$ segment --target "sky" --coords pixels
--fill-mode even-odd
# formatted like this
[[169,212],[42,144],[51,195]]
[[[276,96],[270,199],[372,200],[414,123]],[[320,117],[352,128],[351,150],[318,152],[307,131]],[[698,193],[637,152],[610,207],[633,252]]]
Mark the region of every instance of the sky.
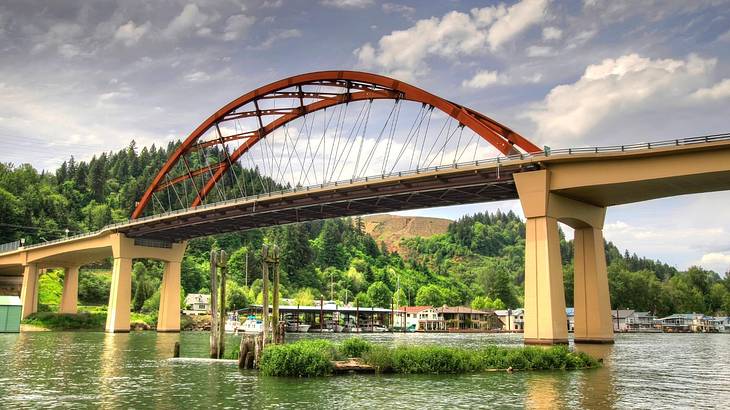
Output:
[[[219,107],[251,89],[294,74],[327,69],[355,69],[389,75],[486,114],[511,127],[537,144],[555,148],[622,144],[730,132],[730,1],[614,0],[553,1],[525,0],[515,2],[330,0],[312,1],[258,0],[202,1],[62,1],[6,0],[0,3],[0,162],[27,163],[51,171],[67,158],[88,159],[95,153],[123,148],[133,139],[141,146],[181,139]],[[730,269],[730,192],[720,192],[665,199],[608,208],[604,235],[620,248],[684,268],[696,264],[722,273]],[[405,214],[456,218],[468,213],[495,209],[521,211],[518,201],[410,211]]]

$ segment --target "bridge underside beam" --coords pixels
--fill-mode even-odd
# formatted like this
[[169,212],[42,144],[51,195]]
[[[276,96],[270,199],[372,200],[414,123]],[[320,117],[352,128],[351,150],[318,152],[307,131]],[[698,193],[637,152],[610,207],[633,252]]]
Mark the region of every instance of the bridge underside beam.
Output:
[[420,178],[403,181],[398,180],[386,181],[375,180],[371,182],[338,187],[299,192],[295,194],[277,195],[261,198],[257,201],[243,201],[239,204],[212,208],[172,217],[138,226],[132,226],[123,230],[127,237],[145,237],[177,242],[199,236],[258,228],[269,226],[323,219],[449,205],[476,203],[516,199],[517,193],[511,174],[520,168],[496,170],[492,169],[461,173],[451,176],[425,174]]

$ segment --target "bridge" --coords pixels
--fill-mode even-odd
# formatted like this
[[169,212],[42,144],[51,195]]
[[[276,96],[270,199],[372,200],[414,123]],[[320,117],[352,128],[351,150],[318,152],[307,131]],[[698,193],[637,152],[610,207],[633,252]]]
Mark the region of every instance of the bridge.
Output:
[[190,134],[164,165],[137,204],[130,219],[90,233],[34,245],[11,244],[0,249],[0,279],[20,281],[24,318],[37,310],[38,272],[46,268],[66,268],[60,312],[76,313],[79,266],[113,257],[112,285],[106,327],[107,332],[129,332],[132,259],[147,258],[165,261],[157,331],[179,331],[180,264],[189,239],[213,234],[329,218],[451,205],[520,199],[526,217],[525,290],[525,342],[539,344],[566,343],[568,338],[558,228],[558,221],[575,228],[575,341],[610,343],[613,338],[602,228],[608,206],[687,194],[730,189],[730,133],[644,144],[552,150],[539,148],[518,133],[480,113],[391,78],[362,72],[330,71],[290,77],[249,92],[216,111]]

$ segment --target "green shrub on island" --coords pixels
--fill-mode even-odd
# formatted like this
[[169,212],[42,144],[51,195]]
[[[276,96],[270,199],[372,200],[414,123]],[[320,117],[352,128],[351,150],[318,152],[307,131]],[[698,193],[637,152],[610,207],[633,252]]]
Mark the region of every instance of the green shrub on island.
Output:
[[330,375],[333,370],[332,361],[342,358],[360,357],[365,364],[372,366],[379,373],[422,374],[444,374],[471,373],[505,369],[522,370],[567,370],[593,368],[600,365],[597,360],[582,352],[571,351],[565,346],[557,346],[548,348],[536,347],[510,347],[490,346],[478,349],[472,349],[438,346],[414,346],[410,345],[391,347],[373,344],[360,338],[350,338],[338,345],[326,340],[302,340],[289,344],[267,346],[261,357],[260,368],[262,375],[308,377]]
[[64,314],[52,312],[39,312],[31,315],[22,322],[22,323],[36,326],[52,330],[103,330],[106,322],[106,313],[99,313],[81,312],[77,314]]
[[262,375],[269,376],[284,376],[307,377],[323,376],[331,374],[333,369],[332,360],[338,358],[337,350],[334,344],[325,340],[301,340],[290,344],[276,345],[270,345],[265,348],[260,359],[259,369]]
[[[93,311],[80,311],[76,314],[68,314],[53,312],[39,312],[32,314],[21,322],[27,324],[51,330],[61,331],[66,330],[104,330],[106,323],[107,312],[101,309],[97,309]],[[156,325],[157,319],[157,314],[144,314],[131,312],[130,317],[130,321],[133,325],[137,323],[145,324],[151,327]],[[88,308],[82,307],[86,310]]]
[[370,342],[358,337],[353,337],[345,340],[342,344],[337,347],[342,356],[349,358],[361,358],[364,354],[368,352],[373,348],[373,344]]
[[406,374],[445,373],[461,373],[478,372],[511,368],[515,370],[546,370],[555,369],[568,370],[598,367],[598,361],[582,352],[573,352],[564,346],[556,346],[548,348],[534,347],[527,347],[515,348],[494,346],[478,349],[470,349],[433,346],[401,346],[392,348],[385,347],[374,349],[364,355],[363,360],[381,373],[392,372]]

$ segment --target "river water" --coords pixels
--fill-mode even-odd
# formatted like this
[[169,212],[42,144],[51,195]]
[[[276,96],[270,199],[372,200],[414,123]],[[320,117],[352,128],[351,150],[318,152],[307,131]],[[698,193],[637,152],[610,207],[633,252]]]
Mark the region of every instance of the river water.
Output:
[[[604,368],[584,371],[546,371],[457,375],[354,375],[307,379],[259,377],[254,371],[239,371],[235,365],[170,361],[174,343],[180,340],[182,357],[205,357],[209,334],[194,332],[168,334],[149,332],[110,334],[91,332],[28,332],[19,334],[0,334],[0,409],[35,408],[199,408],[207,407],[236,408],[348,409],[371,408],[421,409],[444,408],[730,408],[730,334],[645,334],[617,335],[614,346],[582,345],[577,347],[605,360]],[[487,344],[521,345],[521,335],[445,334],[367,334],[361,336],[378,343],[407,343],[479,346]],[[228,347],[237,346],[237,341],[229,336]],[[342,335],[325,335],[338,340]],[[291,338],[312,336],[287,335]]]

